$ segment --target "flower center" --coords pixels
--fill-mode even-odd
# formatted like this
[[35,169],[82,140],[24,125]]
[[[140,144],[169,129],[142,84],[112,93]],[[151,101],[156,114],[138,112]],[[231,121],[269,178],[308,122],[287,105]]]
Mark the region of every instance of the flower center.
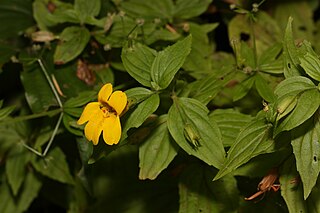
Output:
[[105,118],[109,117],[113,114],[114,115],[117,115],[116,111],[110,106],[106,103],[101,103],[100,106],[100,110],[102,111],[104,119]]

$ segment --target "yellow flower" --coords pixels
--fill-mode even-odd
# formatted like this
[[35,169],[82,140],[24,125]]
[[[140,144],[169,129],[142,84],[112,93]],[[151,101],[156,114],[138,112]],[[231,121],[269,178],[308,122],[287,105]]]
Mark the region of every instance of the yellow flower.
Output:
[[127,102],[127,97],[125,93],[121,91],[116,91],[112,93],[112,85],[109,83],[103,86],[100,90],[98,94],[98,102],[92,102],[87,104],[82,114],[77,123],[80,125],[87,122],[84,131],[85,135],[88,140],[93,142],[94,146],[98,144],[101,133],[103,130],[103,138],[106,144],[111,145],[116,144],[119,142],[121,135],[121,131],[120,116],[126,106]]

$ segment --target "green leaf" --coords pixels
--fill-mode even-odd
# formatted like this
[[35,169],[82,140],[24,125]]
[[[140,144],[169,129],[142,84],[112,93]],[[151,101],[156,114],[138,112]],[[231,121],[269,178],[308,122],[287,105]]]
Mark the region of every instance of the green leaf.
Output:
[[285,33],[283,45],[284,64],[285,66],[284,74],[286,78],[297,76],[301,75],[301,69],[299,66],[300,63],[299,58],[299,53],[296,46],[295,45],[292,30],[292,24],[293,18],[289,17]]
[[154,112],[155,112],[158,107],[160,103],[160,99],[158,94],[154,94],[142,102],[135,108],[134,108],[132,112],[127,112],[125,115],[125,122],[123,126],[122,139],[122,140],[126,138],[127,136],[127,131],[131,128],[137,128],[142,125],[143,122]]
[[[316,31],[316,27],[314,24],[314,20],[313,18],[314,14],[313,9],[309,6],[312,4],[312,1],[289,1],[282,4],[280,3],[275,5],[273,12],[274,18],[277,22],[278,26],[279,26],[284,30],[287,25],[289,15],[294,20],[294,24],[292,26],[292,31],[294,36],[298,39],[303,39],[311,41],[316,43],[317,36],[313,33]],[[314,0],[313,4],[314,3],[318,4],[318,2]]]
[[246,96],[248,92],[249,92],[253,85],[255,81],[255,80],[254,76],[250,76],[247,78],[239,84],[237,84],[235,88],[235,92],[233,96],[233,101],[237,101],[241,99],[245,96]]
[[[91,181],[94,189],[94,195],[96,200],[94,205],[90,205],[88,211],[91,212],[115,212],[122,213],[126,212],[137,213],[172,213],[177,212],[178,206],[178,199],[177,178],[170,176],[171,168],[168,173],[153,181],[142,181],[137,178],[138,170],[138,154],[137,150],[138,146],[126,146],[122,146],[122,147],[111,153],[107,157],[102,159],[93,165],[92,174],[94,181]],[[106,200],[113,205],[108,205],[106,210]]]
[[115,84],[114,77],[114,70],[110,67],[105,67],[105,68],[94,70],[98,77],[100,78],[101,82],[106,83],[110,83],[114,85]]
[[148,89],[141,87],[136,87],[125,91],[125,92],[127,96],[129,109],[130,107],[131,106],[137,104],[143,101],[148,98],[154,94],[154,92]]
[[81,160],[83,165],[86,165],[88,162],[93,152],[93,144],[87,140],[86,139],[85,137],[80,137],[82,138],[77,137],[77,144]]
[[295,129],[292,133],[292,137],[293,139],[291,143],[293,148],[293,152],[296,159],[297,169],[300,175],[303,186],[304,196],[305,201],[310,194],[317,181],[320,169],[319,161],[320,155],[320,146],[319,142],[320,138],[320,125],[319,120],[315,120],[311,119]]
[[174,10],[174,17],[180,18],[183,19],[188,19],[193,17],[198,16],[206,11],[212,0],[177,0],[176,3]]
[[21,74],[21,80],[25,90],[25,93],[26,99],[33,113],[37,113],[42,112],[48,110],[50,106],[56,106],[58,105],[54,95],[41,69],[38,63],[32,63],[31,65],[25,64],[24,65],[24,70]]
[[[257,55],[260,55],[267,49],[275,43],[281,41],[282,36],[282,32],[278,25],[277,21],[265,12],[259,9],[259,12],[255,14],[255,21],[250,22],[251,17],[248,15],[239,14],[235,16],[231,20],[228,25],[228,33],[231,44],[240,60],[239,61],[243,60],[243,56],[239,55],[240,51],[240,46],[243,40],[242,36],[247,35],[249,39],[245,42],[249,45],[253,44],[254,41],[256,44]],[[254,39],[251,35],[253,29],[255,35]],[[247,54],[242,51],[241,53]]]
[[63,104],[64,108],[73,108],[82,106],[93,100],[97,96],[97,92],[95,91],[83,91],[85,92],[80,92],[77,97],[73,97],[69,99]]
[[234,142],[240,131],[245,125],[253,119],[250,115],[243,114],[232,109],[218,109],[216,110],[215,110],[209,115],[210,121],[216,122],[218,126],[221,131],[222,137],[222,139],[224,146],[231,146]]
[[5,182],[7,181],[2,181],[2,183],[0,186],[0,196],[2,200],[2,202],[0,202],[0,208],[2,212],[3,213],[9,213],[16,212],[16,207],[14,202],[14,198],[12,194],[11,193],[9,185]]
[[125,68],[132,77],[144,86],[151,87],[151,75],[150,77],[151,67],[153,62],[157,54],[157,52],[149,47],[139,43],[136,43],[131,46],[130,47],[128,43],[122,50],[121,57],[123,64]]
[[16,107],[14,106],[11,106],[7,107],[0,109],[0,120],[2,120],[9,116],[11,112],[13,112]]
[[235,178],[231,176],[228,176],[216,182],[212,182],[212,177],[216,173],[212,169],[202,165],[198,164],[193,164],[188,166],[182,174],[179,183],[179,213],[209,212],[235,212],[238,204],[238,195]]
[[297,103],[298,99],[298,95],[288,95],[290,96],[286,96],[278,100],[277,109],[278,114],[276,118],[277,122],[278,121],[282,118],[290,113],[295,107]]
[[30,172],[28,172],[24,183],[20,190],[18,195],[14,197],[11,193],[9,186],[4,180],[0,186],[0,196],[2,200],[0,204],[1,213],[22,213],[26,211],[38,194],[42,185],[41,181],[36,177],[34,173]]
[[307,200],[307,204],[309,212],[314,213],[315,213],[319,212],[320,206],[320,187],[319,180],[313,189],[312,192]]
[[272,89],[265,78],[258,73],[255,76],[255,86],[259,94],[262,98],[268,102],[273,102],[275,98],[274,94]]
[[173,141],[167,128],[167,116],[163,116],[158,119],[155,129],[154,128],[150,135],[143,143],[139,148],[139,166],[140,168],[139,179],[149,179],[154,180],[170,163],[177,154],[178,152],[178,147]]
[[63,153],[59,147],[53,147],[49,152],[45,158],[41,158],[35,159],[32,160],[32,164],[37,171],[46,176],[54,180],[58,181],[62,183],[73,184],[74,182],[73,178],[69,172],[68,163],[67,163],[65,154]]
[[300,76],[296,76],[294,77],[288,78],[278,84],[274,92],[278,99],[281,99],[287,96],[295,96],[306,90],[308,90],[314,88],[315,88],[315,86],[313,82],[309,79],[305,77]]
[[319,90],[315,89],[311,89],[306,91],[301,94],[294,109],[281,123],[276,129],[275,131],[275,135],[276,135],[281,132],[284,131],[290,130],[300,125],[310,118],[316,111],[319,107],[320,103],[320,94]]
[[200,159],[208,164],[213,166],[217,168],[220,168],[224,160],[225,153],[221,139],[221,134],[218,127],[215,123],[209,121],[208,112],[207,108],[200,102],[194,99],[186,98],[180,98],[174,97],[174,103],[169,110],[168,117],[168,128],[172,136],[178,145],[183,149],[189,154],[194,156]]
[[26,172],[27,172],[26,167],[30,159],[30,153],[26,148],[21,145],[12,148],[10,152],[6,161],[6,173],[8,181],[9,184],[15,197],[18,193],[20,188],[25,178]]
[[[52,27],[60,23],[68,22],[75,23],[79,23],[79,19],[77,14],[75,10],[73,9],[74,7],[72,4],[63,2],[61,1],[57,1],[48,3],[48,1],[44,0],[35,0],[32,5],[33,7],[33,13],[34,19],[35,19],[40,30],[47,31],[48,31],[48,28]],[[48,9],[48,6],[52,5],[53,4],[55,8],[51,13]]]
[[270,132],[272,125],[266,123],[264,119],[260,119],[258,120],[254,120],[246,125],[241,131],[236,139],[236,140],[229,150],[226,160],[218,173],[214,179],[216,180],[235,170],[235,169],[244,164],[254,157],[260,154],[271,152],[274,145],[274,141],[270,140]]
[[167,19],[171,19],[172,17],[174,6],[173,2],[171,0],[151,1],[131,0],[129,1],[125,1],[121,3],[121,9],[123,9],[127,14],[136,18],[154,19],[156,18]]
[[255,56],[254,56],[255,54],[253,48],[252,48],[246,43],[241,41],[240,45],[240,49],[241,61],[240,60],[236,61],[238,62],[238,66],[244,66],[243,70],[244,69],[249,71],[249,72],[256,68]]
[[34,25],[34,22],[32,14],[32,1],[30,0],[1,0],[0,9],[0,18],[1,22],[0,35],[0,39],[4,39],[8,38],[17,37],[21,32]]
[[201,79],[190,84],[189,83],[190,89],[191,90],[190,97],[191,97],[198,100],[204,104],[207,104],[216,97],[216,96],[221,90],[226,83],[228,79],[226,78],[221,79],[214,73],[205,78]]
[[303,198],[303,193],[302,184],[299,184],[299,175],[296,169],[295,163],[293,157],[293,156],[287,160],[283,165],[280,172],[280,179],[279,179],[281,186],[281,194],[285,201],[287,205],[289,212],[308,212],[308,210],[305,202]]
[[202,72],[203,73],[211,73],[212,71],[212,66],[213,64],[211,56],[212,55],[212,51],[215,47],[213,42],[209,40],[208,35],[208,33],[214,30],[218,25],[218,23],[207,24],[203,24],[201,25],[193,22],[189,22],[188,25],[190,29],[189,31],[192,36],[192,45],[190,54],[187,57],[184,64],[183,63],[183,68],[188,71],[192,71],[196,73]]
[[90,37],[90,33],[86,28],[82,27],[79,27],[74,26],[70,27],[66,27],[63,31],[60,36],[61,43],[58,44],[54,54],[54,63],[57,64],[64,64],[74,59],[79,55],[80,55],[86,46],[89,41]]
[[259,69],[263,72],[269,73],[272,74],[279,74],[283,73],[284,67],[283,69],[284,62],[283,64],[282,49],[283,45],[279,41],[272,46],[270,47],[265,51],[264,51],[258,59]]
[[[280,150],[272,153],[262,154],[255,157],[245,164],[236,169],[232,174],[234,176],[246,176],[252,178],[260,178],[264,176],[272,169],[273,169],[282,163],[292,154],[292,150],[290,146],[289,148]],[[290,142],[286,144],[289,146]]]
[[15,212],[24,212],[28,209],[32,202],[38,195],[42,185],[42,183],[36,176],[33,172],[28,172],[22,189],[23,190],[19,196],[19,199],[16,207],[17,207]]
[[11,45],[3,43],[4,42],[0,42],[0,72],[1,74],[1,69],[6,62],[10,61],[10,58],[16,54],[17,50],[11,43]]
[[91,1],[83,0],[75,0],[74,4],[74,8],[77,13],[81,23],[84,23],[88,18],[97,16],[99,14],[101,5],[101,0],[89,0]]
[[288,207],[289,212],[306,212],[315,213],[319,212],[320,195],[319,186],[319,181],[317,182],[307,200],[305,201],[303,197],[303,185],[300,181],[299,174],[296,169],[296,164],[293,156],[287,160],[283,165],[281,171],[280,178],[281,190],[281,194],[285,201]]
[[192,38],[190,34],[184,39],[178,42],[173,45],[166,48],[158,53],[154,60],[152,64],[151,71],[152,86],[157,90],[163,89],[167,88],[173,79],[175,75],[181,67],[191,50],[191,40]]
[[182,35],[177,32],[172,32],[165,28],[163,28],[157,29],[157,28],[146,37],[148,38],[144,38],[145,42],[145,44],[150,45],[156,42],[157,41],[170,41],[172,42],[178,40]]
[[[137,25],[136,20],[128,16],[123,16],[117,15],[113,20],[112,27],[111,27],[106,36],[106,32],[104,30],[98,31],[95,32],[94,36],[97,41],[101,44],[105,45],[106,48],[118,47],[120,48],[124,46],[125,42],[129,41],[128,40],[128,36],[132,37],[133,38],[137,37],[137,34],[143,30],[144,34],[147,34],[146,24],[140,27],[137,27]],[[137,28],[137,30],[132,31],[134,30],[133,29]]]
[[320,61],[318,57],[314,54],[307,52],[301,59],[300,57],[301,66],[309,76],[318,81],[320,81]]
[[[76,119],[70,115],[76,116],[75,112],[72,112],[71,114],[70,108],[63,116],[63,123],[65,128],[71,133],[77,136],[83,136],[83,129],[81,129],[77,123],[77,119]],[[81,117],[80,116],[82,112],[82,109],[78,108],[72,108],[75,109],[80,109],[79,114],[77,114],[77,117]]]

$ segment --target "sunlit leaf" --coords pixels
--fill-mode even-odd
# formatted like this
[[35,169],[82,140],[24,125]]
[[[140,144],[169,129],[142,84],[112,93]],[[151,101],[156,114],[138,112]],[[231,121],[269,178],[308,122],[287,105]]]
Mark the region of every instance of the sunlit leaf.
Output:
[[319,120],[315,120],[311,119],[312,120],[308,121],[295,129],[292,133],[293,139],[291,143],[293,148],[293,152],[296,159],[297,169],[300,175],[303,186],[304,198],[306,200],[310,194],[317,181],[320,169],[319,161],[320,155],[320,147],[319,143],[320,139],[320,125]]
[[175,75],[183,64],[186,58],[191,50],[191,40],[192,38],[190,34],[189,36],[173,45],[166,48],[162,51],[158,52],[158,53],[154,60],[152,64],[151,71],[152,86],[157,90],[163,89],[167,88],[173,79]]
[[320,81],[320,61],[318,57],[314,54],[307,52],[301,59],[300,57],[301,65],[302,67],[309,76],[318,81]]
[[294,109],[279,125],[276,129],[275,131],[275,135],[283,131],[290,130],[302,124],[303,123],[313,115],[319,107],[320,105],[320,94],[319,90],[315,89],[311,89],[306,91],[301,94]]
[[154,94],[154,92],[148,89],[141,87],[136,87],[125,91],[126,94],[128,99],[128,103],[129,107],[132,105],[134,105],[139,103],[148,98],[152,95]]
[[224,146],[231,146],[234,142],[240,131],[245,125],[253,119],[250,115],[243,114],[232,109],[218,109],[211,112],[209,116],[210,120],[216,122],[219,127],[221,131],[222,137],[222,139]]
[[309,79],[305,77],[299,76],[295,76],[297,77],[293,77],[286,79],[278,84],[274,92],[278,99],[282,99],[283,97],[290,96],[295,96],[306,90],[310,89],[315,88],[315,86],[313,82]]
[[292,30],[292,23],[293,19],[290,17],[286,28],[285,33],[283,45],[284,65],[285,69],[284,74],[286,78],[301,75],[301,69],[299,66],[300,62],[299,57],[299,53],[295,44],[294,41]]
[[128,43],[122,50],[121,59],[122,57],[123,64],[126,69],[131,76],[144,86],[151,87],[151,82],[150,84],[151,78],[151,67],[157,53],[156,51],[146,46],[139,43],[136,43],[131,46],[130,47]]
[[235,169],[249,161],[252,158],[260,154],[272,152],[274,145],[275,147],[274,141],[270,139],[270,132],[272,125],[266,123],[264,119],[257,119],[259,120],[254,120],[246,125],[240,132],[234,143],[229,150],[226,160],[217,175],[214,179],[216,180],[235,170]]
[[154,112],[155,112],[158,107],[160,102],[159,96],[158,94],[154,94],[142,102],[135,108],[134,108],[132,112],[127,112],[125,115],[126,119],[123,126],[122,139],[125,139],[127,135],[127,131],[131,128],[137,128]]
[[219,129],[217,125],[213,122],[209,122],[208,112],[205,106],[200,102],[194,99],[186,98],[175,98],[174,103],[171,107],[168,114],[168,126],[170,133],[178,145],[189,154],[195,156],[208,164],[213,166],[217,168],[220,168],[224,160],[225,153],[221,139],[221,134]]

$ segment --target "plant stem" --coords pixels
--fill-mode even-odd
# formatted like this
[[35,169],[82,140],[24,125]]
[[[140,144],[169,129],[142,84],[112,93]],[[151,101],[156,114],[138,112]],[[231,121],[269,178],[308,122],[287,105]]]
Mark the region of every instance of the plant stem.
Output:
[[0,125],[4,123],[6,124],[11,123],[23,121],[27,120],[34,119],[47,116],[51,116],[50,117],[62,112],[62,110],[60,107],[59,109],[55,109],[50,111],[40,112],[42,113],[28,115],[22,116],[17,117],[13,118],[6,119],[0,122]]
[[43,153],[42,154],[43,157],[45,157],[50,148],[53,141],[58,130],[63,117],[63,112],[61,112],[58,120],[55,127],[50,139]]
[[250,26],[250,32],[252,39],[253,46],[254,56],[254,70],[257,70],[257,63],[258,65],[257,58],[257,52],[256,41],[254,29],[254,19],[253,14],[250,14],[249,20]]
[[63,106],[58,93],[56,90],[56,89],[49,76],[44,65],[40,59],[37,60],[47,80],[51,88],[60,107],[61,109]]

